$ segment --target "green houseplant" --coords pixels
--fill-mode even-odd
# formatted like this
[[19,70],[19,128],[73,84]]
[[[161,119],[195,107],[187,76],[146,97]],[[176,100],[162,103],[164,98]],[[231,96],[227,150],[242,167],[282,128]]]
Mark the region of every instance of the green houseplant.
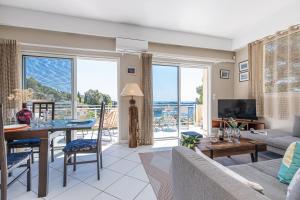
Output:
[[190,136],[182,135],[181,144],[181,145],[191,149],[194,150],[195,150],[196,144],[198,144],[200,139],[199,136]]

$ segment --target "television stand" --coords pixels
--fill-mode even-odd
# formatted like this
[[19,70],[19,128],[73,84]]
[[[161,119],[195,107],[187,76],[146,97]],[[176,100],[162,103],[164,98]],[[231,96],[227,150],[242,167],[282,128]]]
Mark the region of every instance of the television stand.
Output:
[[[252,128],[256,130],[266,129],[265,128],[265,123],[257,120],[249,120],[237,119],[238,124],[245,124],[245,130],[250,130]],[[227,126],[226,123],[223,122],[228,121],[228,119],[213,119],[212,122],[212,128],[219,128],[221,123],[221,125],[224,129]]]

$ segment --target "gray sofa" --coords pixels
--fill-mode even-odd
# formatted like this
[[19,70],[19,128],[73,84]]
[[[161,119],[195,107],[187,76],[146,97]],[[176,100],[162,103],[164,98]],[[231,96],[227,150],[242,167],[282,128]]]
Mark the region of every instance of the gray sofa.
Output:
[[288,147],[291,143],[296,141],[300,141],[300,138],[298,137],[293,136],[292,132],[290,132],[282,130],[270,129],[265,130],[267,133],[267,135],[257,134],[250,133],[250,131],[241,131],[242,137],[247,138],[264,141],[267,145],[267,150],[281,155],[284,155],[285,152]]
[[205,155],[196,153],[193,151],[184,147],[175,147],[172,151],[172,185],[174,193],[174,199],[177,200],[264,200],[281,200],[286,199],[287,185],[280,183],[276,178],[278,170],[280,166],[281,159],[272,160],[229,167],[228,168],[237,173],[250,181],[258,183],[264,188],[264,195],[251,188],[230,175],[218,167],[219,164],[212,160],[208,159]]

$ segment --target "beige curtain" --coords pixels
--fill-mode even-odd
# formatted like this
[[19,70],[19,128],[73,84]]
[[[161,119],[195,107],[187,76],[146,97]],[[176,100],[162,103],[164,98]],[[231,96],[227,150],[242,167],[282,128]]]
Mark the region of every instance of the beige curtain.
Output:
[[263,117],[264,113],[264,103],[263,82],[263,42],[261,41],[257,41],[252,43],[248,44],[248,54],[249,74],[249,98],[256,99],[257,112],[257,116],[259,117]]
[[257,110],[258,116],[262,116],[268,119],[283,120],[293,120],[295,115],[300,115],[300,28],[298,24],[289,28],[288,30],[280,31],[273,35],[266,37],[261,40],[248,44],[249,56],[249,81],[250,79],[249,88],[249,97],[257,99]]
[[0,39],[0,101],[3,105],[3,115],[6,121],[10,118],[12,114],[14,114],[11,109],[18,109],[20,106],[20,102],[11,101],[8,99],[9,95],[14,93],[14,90],[19,88],[20,84],[20,71],[18,65],[18,46],[16,41],[14,40],[10,40]]
[[140,132],[139,133],[138,142],[139,140],[139,145],[149,145],[153,144],[153,118],[152,107],[153,103],[152,84],[152,54],[148,54],[144,53],[143,55],[142,53],[142,88],[144,95],[143,101],[142,118],[142,128]]
[[269,119],[286,120],[293,120],[294,116],[300,114],[300,33],[299,26],[294,26],[285,31],[281,31],[274,35],[264,39],[264,72],[263,70],[264,78],[264,82],[263,86],[264,92],[264,116]]

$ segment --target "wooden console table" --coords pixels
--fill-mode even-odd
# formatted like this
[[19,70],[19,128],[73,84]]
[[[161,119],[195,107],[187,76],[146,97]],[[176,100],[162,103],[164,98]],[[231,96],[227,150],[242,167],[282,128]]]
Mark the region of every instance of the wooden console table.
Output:
[[[250,128],[252,128],[256,130],[265,129],[265,123],[258,121],[242,120],[235,120],[240,124],[242,123],[246,125],[245,128],[246,130],[250,130]],[[212,128],[218,128],[220,127],[220,123],[223,128],[227,127],[226,126],[226,123],[223,122],[228,120],[227,119],[221,120],[223,119],[213,119],[212,122]]]

